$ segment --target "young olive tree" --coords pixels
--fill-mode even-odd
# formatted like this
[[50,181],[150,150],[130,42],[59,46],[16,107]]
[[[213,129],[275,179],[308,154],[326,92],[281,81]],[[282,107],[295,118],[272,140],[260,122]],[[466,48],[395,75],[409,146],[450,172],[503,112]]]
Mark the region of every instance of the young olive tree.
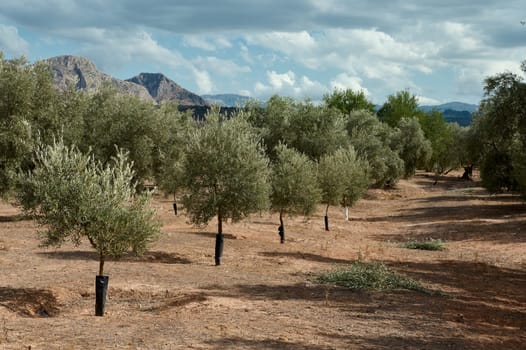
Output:
[[154,178],[161,191],[166,195],[173,195],[173,207],[176,216],[177,214],[177,203],[176,199],[177,193],[184,187],[184,167],[185,147],[188,135],[195,126],[195,122],[190,113],[190,111],[183,113],[177,110],[177,106],[171,103],[165,103],[160,108],[159,112],[162,117],[162,128],[164,132],[159,134],[159,138],[156,141],[156,150],[154,160]]
[[285,229],[283,219],[283,214],[296,215],[298,214],[309,215],[314,212],[321,198],[321,193],[317,185],[316,170],[315,164],[305,155],[300,153],[294,149],[288,148],[285,145],[281,144],[276,147],[276,159],[273,165],[271,204],[273,210],[279,212],[280,224],[279,231],[282,244],[285,240]]
[[268,161],[254,131],[240,113],[229,120],[220,115],[218,109],[213,109],[202,124],[189,133],[183,163],[184,184],[185,192],[182,201],[191,220],[194,224],[207,224],[213,217],[217,216],[218,225],[216,237],[215,254],[215,264],[220,266],[223,249],[223,221],[228,220],[237,221],[253,213],[268,208],[268,201],[270,189],[269,180],[269,168]]
[[[346,149],[340,149],[332,154],[322,157],[319,162],[318,167],[318,182],[322,195],[322,203],[326,204],[325,223],[325,230],[329,231],[328,209],[332,205],[343,205],[346,209],[360,199],[369,186],[368,167],[368,162],[358,158],[352,146]],[[346,217],[349,212],[346,210]]]
[[[19,177],[19,186],[18,199],[25,211],[33,215],[44,230],[40,232],[44,246],[59,246],[69,240],[78,246],[83,238],[87,238],[99,256],[99,266],[98,277],[105,277],[105,285],[107,289],[107,276],[103,276],[105,260],[109,257],[118,258],[130,250],[140,255],[160,233],[160,225],[154,218],[155,212],[150,206],[150,193],[136,194],[132,181],[134,173],[125,153],[118,151],[116,157],[108,164],[104,166],[92,157],[81,153],[76,148],[65,146],[62,140],[50,145],[41,147],[36,151],[34,171]],[[101,307],[98,299],[96,314],[102,316],[104,300]]]

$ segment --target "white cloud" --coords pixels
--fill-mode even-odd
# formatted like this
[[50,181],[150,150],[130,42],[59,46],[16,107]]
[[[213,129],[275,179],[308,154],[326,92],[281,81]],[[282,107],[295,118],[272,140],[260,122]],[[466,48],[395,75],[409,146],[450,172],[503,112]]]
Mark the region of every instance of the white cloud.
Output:
[[364,88],[362,85],[363,82],[361,78],[354,76],[349,75],[345,73],[342,73],[337,76],[331,81],[331,89],[343,90],[350,89],[354,91],[363,91],[366,96],[370,94],[367,88]]
[[242,44],[241,43],[239,47],[240,49],[240,55],[243,60],[249,64],[253,64],[254,62],[254,60],[250,55],[248,47]]
[[281,90],[284,86],[294,86],[295,82],[295,73],[289,70],[288,72],[281,74],[277,73],[274,71],[267,72],[267,76],[270,84],[273,88],[277,90]]
[[302,76],[298,79],[295,73],[290,70],[284,73],[278,73],[274,71],[267,71],[267,83],[257,82],[254,87],[254,96],[262,100],[265,100],[272,95],[277,94],[285,96],[289,96],[298,99],[307,99],[318,100],[324,93],[328,92],[327,87],[321,83],[306,76]]
[[87,28],[74,31],[67,34],[70,39],[79,40],[83,43],[80,53],[94,59],[103,70],[114,70],[134,61],[153,63],[164,66],[166,65],[173,69],[183,68],[188,69],[192,69],[193,65],[178,52],[169,49],[163,46],[153,38],[151,34],[144,31],[130,32],[105,30],[97,28]]
[[209,74],[207,71],[194,69],[193,72],[197,86],[198,86],[198,93],[203,94],[208,94],[214,91],[214,86],[211,79]]
[[431,98],[423,96],[417,96],[418,104],[421,105],[437,105],[442,103],[438,100]]
[[214,51],[221,48],[228,48],[232,47],[232,43],[227,39],[225,37],[219,36],[211,38],[199,35],[186,35],[183,41],[185,45],[192,47],[197,48],[208,51]]
[[13,56],[18,56],[27,54],[29,49],[29,45],[27,41],[20,37],[17,28],[12,26],[0,24],[0,47],[7,53]]
[[241,66],[232,61],[228,60],[221,59],[213,56],[208,57],[199,57],[193,61],[196,67],[207,70],[226,77],[230,77],[244,73],[248,73],[252,70],[247,66]]
[[317,44],[314,38],[306,31],[301,31],[299,32],[273,32],[249,35],[246,36],[247,43],[254,44],[269,48],[287,54],[295,54],[301,52],[306,52],[316,48]]

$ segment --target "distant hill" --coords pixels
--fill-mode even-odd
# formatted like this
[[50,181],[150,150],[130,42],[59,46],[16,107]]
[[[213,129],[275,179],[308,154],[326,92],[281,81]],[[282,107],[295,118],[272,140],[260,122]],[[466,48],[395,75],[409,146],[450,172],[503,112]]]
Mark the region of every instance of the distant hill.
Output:
[[252,100],[253,98],[246,96],[239,95],[235,94],[217,94],[213,95],[201,95],[208,103],[213,104],[218,104],[224,107],[235,107],[244,106],[246,102]]
[[420,110],[421,109],[427,112],[435,109],[441,111],[439,112],[443,112],[447,110],[458,111],[467,111],[471,113],[472,113],[478,109],[478,105],[464,103],[462,102],[449,102],[439,105],[428,105],[420,106]]
[[140,74],[132,78],[125,80],[128,82],[134,83],[145,88],[156,102],[168,101],[172,101],[182,106],[207,106],[208,104],[202,97],[187,90],[182,87],[162,74],[160,73],[140,73]]
[[109,83],[118,91],[125,94],[136,95],[145,100],[154,101],[145,88],[139,85],[112,77],[98,70],[93,62],[86,58],[76,56],[66,55],[64,56],[58,56],[41,61],[49,65],[54,83],[58,88],[63,90],[71,86],[84,90],[93,91],[100,89],[105,83]]
[[441,112],[443,115],[446,122],[459,124],[461,126],[467,126],[471,125],[472,119],[472,115],[473,114],[468,111],[457,111],[449,109],[444,110],[446,111]]
[[432,106],[420,106],[420,109],[426,112],[437,110],[443,114],[444,118],[447,122],[456,123],[462,126],[469,126],[472,121],[472,114],[478,109],[478,105],[464,103],[460,102],[451,102],[443,104]]

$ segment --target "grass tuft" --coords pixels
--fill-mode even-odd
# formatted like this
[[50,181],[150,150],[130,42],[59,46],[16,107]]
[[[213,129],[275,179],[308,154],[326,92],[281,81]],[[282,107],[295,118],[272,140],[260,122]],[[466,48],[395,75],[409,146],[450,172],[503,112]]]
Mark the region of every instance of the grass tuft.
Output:
[[358,290],[362,289],[383,291],[388,290],[396,290],[401,289],[412,290],[429,293],[419,282],[410,278],[391,271],[382,263],[374,262],[367,263],[358,261],[346,266],[338,267],[331,271],[322,274],[317,277],[317,283],[332,284]]
[[430,240],[418,241],[415,240],[407,242],[402,245],[404,248],[413,249],[423,250],[436,251],[440,251],[445,249],[443,240],[438,239],[428,239]]

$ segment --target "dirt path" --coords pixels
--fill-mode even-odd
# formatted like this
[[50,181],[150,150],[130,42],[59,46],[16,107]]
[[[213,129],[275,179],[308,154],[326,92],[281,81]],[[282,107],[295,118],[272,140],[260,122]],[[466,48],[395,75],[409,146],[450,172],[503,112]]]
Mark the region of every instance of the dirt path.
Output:
[[[88,245],[46,249],[39,247],[35,224],[20,217],[18,210],[5,203],[0,205],[0,349],[240,349],[523,349],[526,338],[526,206],[518,197],[509,195],[490,196],[475,183],[461,182],[454,175],[441,179],[435,187],[432,178],[420,174],[390,191],[373,190],[351,210],[351,221],[344,221],[342,209],[330,209],[330,233],[323,230],[323,207],[312,218],[286,218],[287,242],[279,245],[277,216],[264,214],[239,223],[226,225],[225,253],[222,267],[213,267],[214,221],[207,228],[196,228],[187,224],[184,216],[174,216],[169,201],[160,199],[156,202],[163,222],[164,235],[140,261],[132,257],[106,264],[110,285],[105,317],[94,317],[94,279],[98,264],[96,255]],[[313,283],[313,275],[337,265],[359,260],[382,261],[394,270],[420,280],[426,287],[448,295],[430,295],[410,291],[380,292],[354,291]],[[446,250],[437,252],[410,250],[401,247],[400,242],[426,238],[445,239]]]

